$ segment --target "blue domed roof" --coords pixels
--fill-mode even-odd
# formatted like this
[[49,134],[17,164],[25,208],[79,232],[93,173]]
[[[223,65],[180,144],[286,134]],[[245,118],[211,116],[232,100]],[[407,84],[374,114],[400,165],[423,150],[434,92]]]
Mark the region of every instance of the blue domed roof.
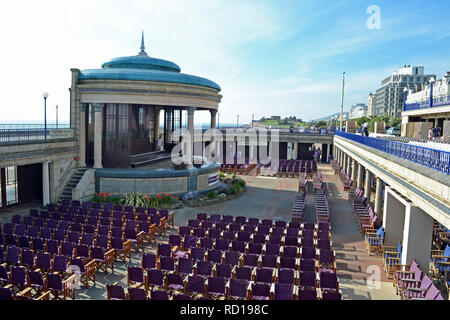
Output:
[[109,68],[117,68],[140,69],[159,70],[177,72],[181,71],[180,67],[174,63],[170,61],[165,60],[142,55],[137,56],[121,57],[115,58],[103,64],[102,68],[106,69]]
[[180,73],[181,69],[178,65],[170,61],[149,57],[145,51],[144,40],[142,35],[141,52],[136,56],[118,57],[102,64],[102,69],[92,69],[80,71],[79,80],[120,80],[143,81],[166,82],[201,86],[215,89],[221,91],[220,86],[214,82],[205,78],[187,74]]

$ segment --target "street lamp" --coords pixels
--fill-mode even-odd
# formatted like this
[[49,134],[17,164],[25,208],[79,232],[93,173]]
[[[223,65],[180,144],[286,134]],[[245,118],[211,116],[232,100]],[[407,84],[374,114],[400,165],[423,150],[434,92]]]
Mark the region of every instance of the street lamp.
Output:
[[430,107],[434,106],[433,105],[433,86],[435,82],[435,78],[433,77],[431,77],[429,81],[430,83]]
[[344,130],[343,129],[343,110],[344,98],[344,94],[345,76],[345,72],[343,72],[342,81],[342,89],[341,102],[340,119],[340,131]]
[[239,113],[237,116],[237,124],[236,128],[240,127],[239,126]]
[[46,101],[48,97],[49,94],[46,92],[43,93],[44,103],[44,139],[47,140],[47,133],[46,116]]
[[56,106],[56,128],[58,128],[58,103]]

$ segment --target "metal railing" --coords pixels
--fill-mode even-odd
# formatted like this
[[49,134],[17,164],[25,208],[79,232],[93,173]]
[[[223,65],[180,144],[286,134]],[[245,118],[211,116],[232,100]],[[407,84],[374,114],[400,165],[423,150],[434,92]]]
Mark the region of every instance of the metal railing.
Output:
[[336,135],[376,149],[398,157],[410,161],[414,162],[432,169],[437,170],[446,174],[450,174],[450,152],[418,146],[400,142],[376,138],[363,136],[355,134],[338,131],[337,130]]
[[[403,108],[403,111],[408,111],[427,108],[430,108],[430,98],[413,103],[406,103]],[[448,105],[450,105],[450,95],[446,95],[448,96],[444,96],[433,98],[432,108],[433,107],[438,107]]]
[[[43,129],[45,128],[45,124],[29,124],[17,123],[19,124],[11,123],[13,124],[7,123],[9,124],[0,123],[0,130],[9,129],[7,130],[20,129]],[[68,129],[70,128],[70,124],[62,123],[60,124],[47,124],[47,130],[60,129]]]
[[29,129],[0,129],[0,143],[10,143],[28,141],[36,141],[40,142],[46,140],[60,139],[69,138],[66,136],[62,136],[58,134],[68,129],[49,129],[48,127],[46,133],[45,130],[40,128]]

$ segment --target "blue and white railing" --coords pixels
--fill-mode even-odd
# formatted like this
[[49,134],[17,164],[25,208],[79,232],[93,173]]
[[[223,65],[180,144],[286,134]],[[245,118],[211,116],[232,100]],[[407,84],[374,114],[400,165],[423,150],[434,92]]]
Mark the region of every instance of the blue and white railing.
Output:
[[394,141],[370,137],[361,136],[361,135],[337,131],[336,135],[370,147],[387,153],[409,161],[414,162],[432,169],[437,170],[446,174],[450,174],[450,152],[423,147]]
[[450,105],[450,95],[446,95],[448,96],[444,96],[433,98],[433,103],[430,103],[430,99],[427,99],[423,100],[413,103],[408,103],[404,104],[403,109],[403,111],[408,111],[427,108],[434,107],[439,107],[447,105]]

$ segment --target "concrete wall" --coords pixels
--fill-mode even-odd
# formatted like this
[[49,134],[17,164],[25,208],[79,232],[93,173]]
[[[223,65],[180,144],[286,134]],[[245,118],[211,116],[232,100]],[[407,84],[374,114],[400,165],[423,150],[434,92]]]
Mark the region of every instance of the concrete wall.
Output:
[[375,122],[374,127],[374,133],[385,134],[386,132],[386,126],[385,122]]
[[72,199],[76,200],[85,201],[90,201],[95,194],[95,169],[88,169],[80,180],[78,184],[72,191]]
[[54,203],[56,203],[60,197],[66,185],[70,180],[74,172],[76,171],[77,161],[70,159],[60,159],[62,160],[57,160],[50,162],[50,200]]

